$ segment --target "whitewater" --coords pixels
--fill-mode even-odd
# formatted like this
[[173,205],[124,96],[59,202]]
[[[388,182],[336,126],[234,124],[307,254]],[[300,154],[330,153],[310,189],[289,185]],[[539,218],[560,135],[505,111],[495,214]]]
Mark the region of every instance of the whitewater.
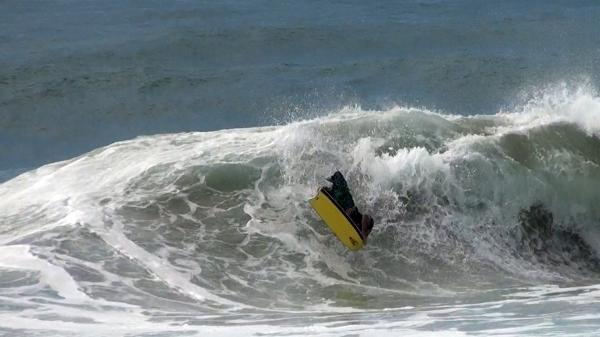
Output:
[[[560,85],[542,92],[516,108],[491,115],[458,116],[413,106],[397,106],[380,112],[349,106],[324,116],[271,126],[143,136],[101,147],[71,159],[42,166],[0,184],[0,334],[8,336],[166,336],[299,335],[333,336],[350,335],[373,336],[523,336],[589,336],[599,333],[600,211],[600,99],[590,87],[574,89]],[[334,170],[345,172],[360,210],[373,215],[376,224],[367,246],[360,252],[348,252],[327,229],[307,203]],[[524,231],[520,214],[536,204],[553,214],[551,233]]]

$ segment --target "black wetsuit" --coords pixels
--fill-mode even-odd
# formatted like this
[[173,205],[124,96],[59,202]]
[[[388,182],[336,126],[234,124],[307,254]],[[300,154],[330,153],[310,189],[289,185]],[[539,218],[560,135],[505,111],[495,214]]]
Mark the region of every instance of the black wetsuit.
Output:
[[330,181],[333,185],[330,188],[326,187],[327,192],[331,195],[342,208],[345,211],[356,206],[354,202],[346,181],[342,174],[337,170],[331,177],[326,180]]
[[350,218],[361,230],[365,239],[371,231],[373,227],[373,220],[369,215],[367,220],[366,228],[362,228],[363,216],[355,205],[354,201],[344,177],[338,170],[329,178],[326,179],[331,182],[333,186],[324,188],[347,214]]

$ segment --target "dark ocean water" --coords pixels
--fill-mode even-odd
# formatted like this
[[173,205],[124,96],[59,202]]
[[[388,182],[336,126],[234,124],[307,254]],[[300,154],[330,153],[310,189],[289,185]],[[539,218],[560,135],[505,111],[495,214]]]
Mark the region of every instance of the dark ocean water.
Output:
[[31,168],[86,152],[99,146],[145,134],[211,130],[284,123],[294,119],[326,115],[347,105],[359,105],[366,109],[385,109],[397,104],[423,107],[453,114],[492,114],[523,100],[523,96],[563,80],[575,86],[584,81],[596,87],[599,72],[600,10],[597,1],[383,1],[372,4],[360,1],[250,1],[5,1],[0,2],[0,170]]
[[[593,1],[402,1],[369,3],[354,1],[313,2],[89,1],[0,1],[0,335],[5,336],[434,336],[591,336],[600,334],[600,76],[600,3]],[[335,170],[344,171],[358,207],[376,220],[366,248],[356,253],[345,250],[306,202]]]

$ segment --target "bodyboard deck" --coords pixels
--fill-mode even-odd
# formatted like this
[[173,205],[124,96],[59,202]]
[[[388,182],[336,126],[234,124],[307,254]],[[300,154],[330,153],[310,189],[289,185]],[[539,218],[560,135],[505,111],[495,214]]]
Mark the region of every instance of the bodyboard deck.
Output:
[[358,226],[354,224],[333,198],[322,188],[320,188],[317,195],[313,198],[309,200],[310,204],[317,213],[341,242],[350,250],[358,250],[364,247],[364,240]]

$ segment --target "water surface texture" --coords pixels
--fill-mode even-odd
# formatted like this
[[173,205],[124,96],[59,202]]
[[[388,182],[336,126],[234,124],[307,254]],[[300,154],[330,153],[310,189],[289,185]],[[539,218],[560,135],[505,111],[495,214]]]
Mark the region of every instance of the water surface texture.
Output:
[[[594,1],[384,1],[373,4],[356,1],[311,2],[259,1],[78,1],[0,1],[0,336],[32,336],[588,336],[600,334],[600,77],[600,6]],[[376,225],[364,250],[350,253],[335,239],[306,202],[337,168],[345,173],[360,210],[373,215]]]

